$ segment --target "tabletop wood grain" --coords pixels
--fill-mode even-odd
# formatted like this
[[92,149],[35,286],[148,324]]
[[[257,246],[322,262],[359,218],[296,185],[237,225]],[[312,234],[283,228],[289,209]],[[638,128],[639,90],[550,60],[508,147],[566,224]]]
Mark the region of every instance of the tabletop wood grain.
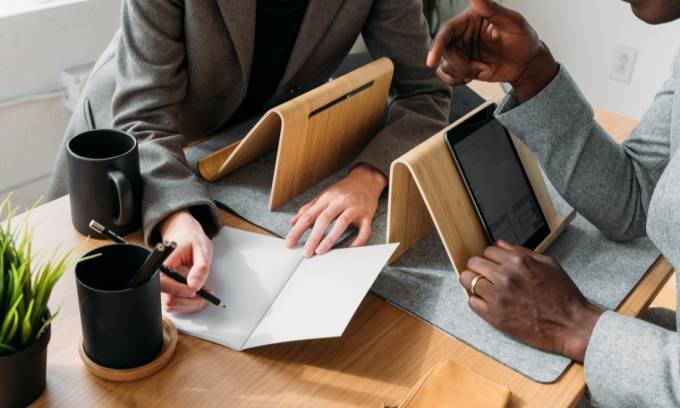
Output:
[[[395,404],[403,400],[413,385],[441,358],[449,358],[477,373],[509,388],[512,392],[511,407],[569,407],[578,401],[585,388],[583,366],[574,363],[554,384],[540,384],[532,381],[435,328],[396,308],[374,295],[367,295],[342,338],[288,343],[239,352],[186,336],[180,336],[174,358],[162,372],[145,380],[124,384],[108,383],[89,374],[79,357],[77,340],[81,332],[74,275],[71,269],[57,285],[50,303],[53,310],[59,308],[59,314],[53,324],[53,336],[48,349],[48,384],[45,393],[34,405],[40,407],[138,407],[286,407],[381,406],[385,402]],[[37,226],[35,248],[41,250],[37,259],[43,259],[55,247],[79,246],[83,253],[107,242],[85,239],[71,227],[68,198],[64,197],[36,209],[30,215],[31,222]],[[619,308],[625,314],[636,315],[648,305],[672,273],[670,264],[661,258],[648,272]],[[619,140],[630,130],[617,115],[601,112],[597,114],[605,128],[615,129]],[[229,213],[221,212],[222,224],[258,232],[264,232]],[[142,236],[138,233],[128,238],[139,243]]]

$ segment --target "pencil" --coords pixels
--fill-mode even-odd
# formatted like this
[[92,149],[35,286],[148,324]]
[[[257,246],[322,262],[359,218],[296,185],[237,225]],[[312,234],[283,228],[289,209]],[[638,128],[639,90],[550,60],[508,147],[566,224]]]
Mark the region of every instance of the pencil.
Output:
[[128,285],[129,288],[137,286],[147,281],[159,267],[162,262],[162,257],[166,247],[162,244],[157,244],[156,246],[143,263],[130,281]]
[[[89,225],[91,229],[105,236],[116,243],[123,244],[127,244],[129,242],[93,219]],[[221,308],[226,309],[226,305],[217,297],[204,289],[200,289],[197,294],[214,305]],[[161,264],[160,269],[164,274],[177,282],[185,285],[188,283],[185,277],[179,273]],[[173,242],[168,244],[174,249],[177,244]]]
[[89,226],[92,230],[105,236],[111,240],[117,243],[122,244],[129,244],[126,240],[96,221],[91,219]]
[[[218,298],[209,292],[204,289],[200,289],[197,294],[209,302],[216,306],[221,308],[226,309],[226,305]],[[172,279],[176,281],[185,285],[188,283],[186,278],[181,274],[170,269],[162,265],[161,269],[164,273]],[[173,241],[170,245],[177,245]]]

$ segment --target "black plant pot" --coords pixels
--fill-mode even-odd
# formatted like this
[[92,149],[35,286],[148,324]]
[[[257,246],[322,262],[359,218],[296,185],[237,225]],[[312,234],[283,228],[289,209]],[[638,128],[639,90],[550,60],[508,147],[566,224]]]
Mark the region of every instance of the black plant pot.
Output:
[[42,335],[32,344],[26,348],[16,353],[0,357],[0,408],[26,407],[40,397],[46,385],[46,370],[47,348],[51,334],[51,324]]

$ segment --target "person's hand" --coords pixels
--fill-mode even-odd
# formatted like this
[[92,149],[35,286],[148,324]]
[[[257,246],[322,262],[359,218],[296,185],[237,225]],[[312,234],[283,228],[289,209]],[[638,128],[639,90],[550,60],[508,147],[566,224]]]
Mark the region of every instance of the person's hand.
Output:
[[427,59],[427,65],[432,68],[438,65],[437,74],[442,81],[452,86],[465,84],[474,79],[490,82],[507,82],[512,85],[520,102],[526,101],[542,90],[557,74],[558,66],[545,44],[540,41],[536,32],[521,14],[489,0],[470,0],[470,5],[465,11],[448,21],[437,34]]
[[566,273],[553,259],[522,247],[514,246],[499,240],[497,246],[489,246],[484,252],[483,257],[472,257],[460,277],[461,284],[470,292],[473,279],[480,276],[475,287],[475,294],[470,296],[469,305],[476,314],[501,331],[529,345],[547,351],[563,355],[580,362],[584,361],[586,351],[593,329],[602,312],[589,303]]
[[187,275],[187,285],[179,283],[161,273],[161,286],[163,307],[167,312],[180,314],[191,313],[201,310],[206,304],[205,300],[195,294],[203,287],[208,276],[213,254],[213,248],[211,240],[207,237],[200,223],[186,209],[175,213],[163,220],[160,226],[160,232],[164,241],[173,241],[177,243],[177,247],[163,264],[169,268]]
[[[346,177],[327,189],[310,202],[303,206],[291,220],[292,228],[286,238],[286,242],[289,248],[295,247],[306,230],[313,228],[303,250],[304,257],[310,257],[316,254],[320,255],[329,251],[341,235],[351,224],[359,228],[358,235],[351,245],[355,247],[364,245],[370,236],[372,228],[372,221],[377,209],[380,196],[387,184],[387,179],[381,172],[367,165],[359,164]],[[324,234],[332,222],[336,222],[324,239]]]

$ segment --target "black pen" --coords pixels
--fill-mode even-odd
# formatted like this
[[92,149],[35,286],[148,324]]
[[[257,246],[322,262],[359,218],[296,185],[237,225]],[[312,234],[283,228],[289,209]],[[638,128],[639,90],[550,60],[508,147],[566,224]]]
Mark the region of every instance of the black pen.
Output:
[[163,255],[165,251],[165,246],[162,244],[158,244],[148,256],[144,262],[139,268],[128,284],[128,288],[132,288],[148,281],[163,262]]
[[[93,219],[89,225],[91,229],[105,236],[116,243],[123,244],[127,244],[129,242]],[[200,289],[197,294],[209,302],[216,306],[226,309],[226,305],[218,298],[204,289]],[[186,285],[187,281],[185,277],[179,273],[163,265],[160,268],[165,275],[182,284]]]

